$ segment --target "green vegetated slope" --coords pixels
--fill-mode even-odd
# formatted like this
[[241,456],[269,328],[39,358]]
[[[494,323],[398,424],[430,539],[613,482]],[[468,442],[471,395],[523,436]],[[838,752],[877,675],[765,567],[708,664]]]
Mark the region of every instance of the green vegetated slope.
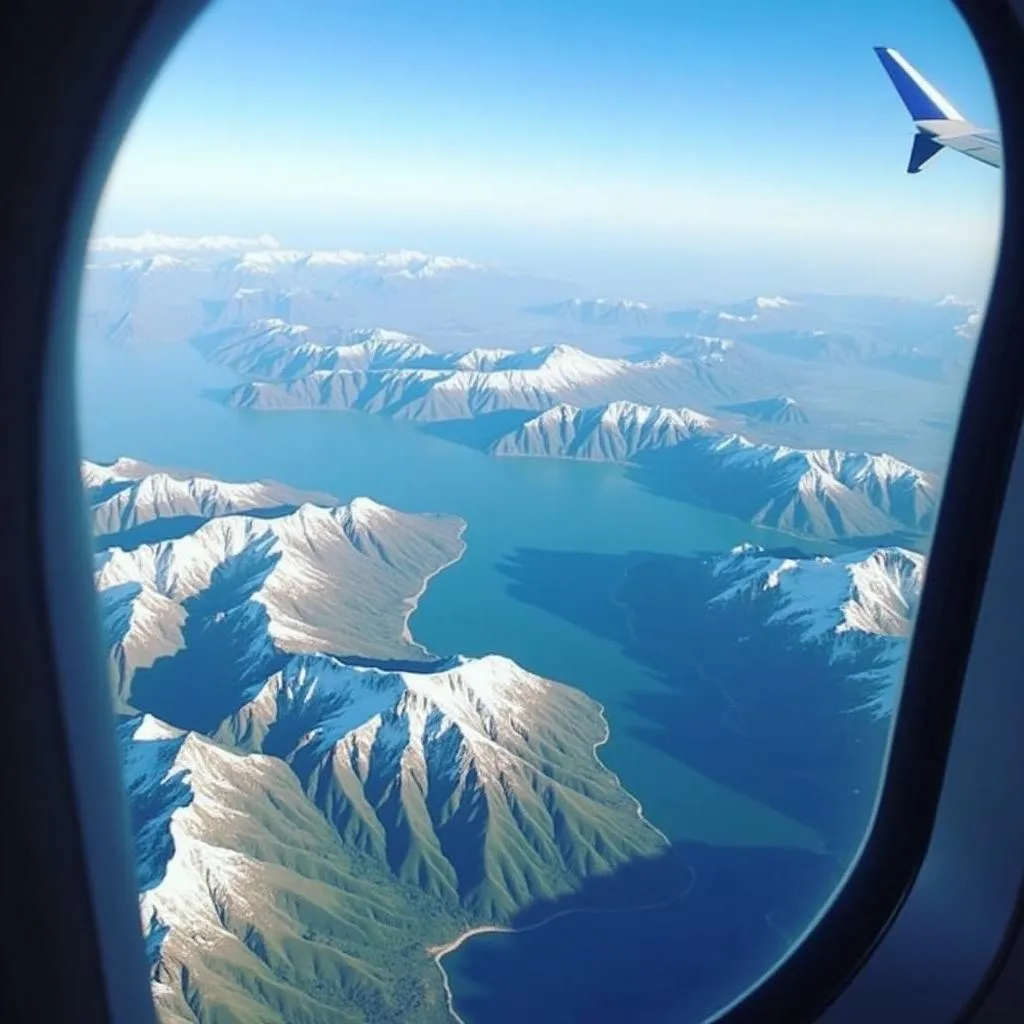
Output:
[[[408,637],[404,620],[429,576],[460,556],[461,521],[404,514],[361,500],[346,506],[261,510],[250,492],[248,515],[233,514],[231,502],[204,498],[212,512],[175,539],[109,548],[97,557],[97,579],[116,691],[124,712],[121,737],[138,853],[142,914],[159,1014],[164,1021],[225,1022],[430,1021],[448,1018],[442,979],[429,953],[475,925],[508,923],[526,908],[571,894],[587,879],[664,851],[664,840],[640,815],[637,804],[594,756],[608,729],[598,706],[579,691],[532,675],[505,657],[432,659]],[[165,489],[145,518],[175,517]],[[373,645],[359,643],[364,626]]]

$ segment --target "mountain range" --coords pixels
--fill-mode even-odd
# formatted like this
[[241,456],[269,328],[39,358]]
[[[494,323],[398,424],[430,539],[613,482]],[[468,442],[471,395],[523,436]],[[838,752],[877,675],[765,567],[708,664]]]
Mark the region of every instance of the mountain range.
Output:
[[917,609],[925,574],[925,556],[900,547],[879,548],[835,557],[812,558],[774,554],[748,543],[715,560],[711,569],[721,589],[710,601],[710,607],[742,604],[763,628],[787,633],[795,644],[820,646],[826,650],[830,661],[841,663],[868,656],[872,666],[855,677],[866,685],[867,703],[877,714],[890,712],[906,652],[906,644]]
[[507,456],[538,456],[634,462],[635,476],[651,488],[779,530],[820,537],[879,536],[903,530],[919,533],[930,529],[939,496],[935,478],[885,454],[854,453],[828,449],[804,450],[752,442],[738,434],[726,434],[709,418],[691,410],[655,408],[620,402],[583,410],[563,404],[540,413],[489,446],[491,454]]
[[[233,483],[216,480],[204,474],[192,474],[159,469],[139,460],[121,458],[108,465],[82,461],[82,478],[90,511],[93,534],[97,539],[118,535],[123,547],[126,533],[147,525],[160,526],[156,532],[170,536],[179,525],[184,529],[200,520],[236,513],[258,513],[292,510],[303,504],[334,505],[338,502],[329,495],[301,491],[273,482]],[[139,532],[129,535],[138,539]]]
[[[83,281],[80,330],[85,340],[130,345],[185,343],[202,332],[259,319],[278,318],[320,325],[358,327],[384,319],[395,327],[420,330],[425,326],[458,328],[458,318],[468,312],[476,319],[496,325],[515,315],[524,303],[538,296],[554,297],[565,285],[452,256],[409,250],[373,253],[344,250],[293,250],[265,244],[274,239],[168,238],[166,247],[156,248],[162,237],[145,236],[103,239],[103,248],[93,248]],[[241,248],[247,240],[262,244]]]
[[[406,619],[430,576],[460,555],[463,523],[455,517],[401,513],[361,497],[345,505],[280,508],[281,492],[271,485],[249,485],[244,498],[261,516],[232,511],[239,491],[204,477],[204,502],[194,501],[195,478],[122,460],[82,468],[95,507],[125,493],[165,495],[164,480],[143,487],[150,475],[185,484],[176,500],[144,504],[146,515],[194,521],[191,530],[173,539],[121,548],[115,540],[96,555],[96,579],[121,719],[121,741],[137,848],[142,914],[160,1017],[168,1021],[442,1020],[446,1015],[441,978],[425,951],[478,923],[503,924],[529,905],[575,891],[585,878],[664,851],[664,838],[642,818],[637,804],[595,756],[608,731],[600,707],[577,690],[540,678],[501,656],[438,658],[411,641]],[[129,524],[140,516],[127,499],[121,512]]]
[[324,369],[277,381],[255,381],[235,387],[225,399],[230,406],[264,411],[292,409],[353,409],[426,422],[468,418],[507,409],[541,410],[569,397],[588,403],[611,400],[608,396],[645,397],[652,401],[682,391],[694,378],[689,366],[666,355],[646,362],[595,356],[568,345],[543,346],[516,353],[486,350],[426,357],[421,353],[399,367],[385,370]]
[[[789,532],[826,537],[886,535],[903,530],[922,532],[930,527],[937,498],[936,478],[888,455],[756,442],[730,429],[730,424],[694,410],[604,396],[677,394],[698,385],[714,388],[719,366],[732,358],[729,344],[707,344],[714,339],[691,339],[685,354],[662,353],[648,361],[593,356],[566,344],[514,353],[491,349],[438,354],[412,337],[379,331],[338,334],[331,344],[305,340],[309,330],[273,321],[215,334],[200,343],[207,357],[249,375],[270,377],[231,388],[225,399],[230,406],[264,411],[312,408],[361,411],[432,424],[473,419],[482,423],[476,444],[497,455],[524,455],[642,462],[638,475],[653,489]],[[755,423],[802,425],[808,418],[792,399],[783,397],[721,408]],[[514,411],[522,414],[513,430],[489,435],[482,425]]]
[[783,395],[767,398],[753,400],[722,407],[724,411],[738,414],[754,423],[805,424],[809,422],[809,417],[801,405],[793,398]]

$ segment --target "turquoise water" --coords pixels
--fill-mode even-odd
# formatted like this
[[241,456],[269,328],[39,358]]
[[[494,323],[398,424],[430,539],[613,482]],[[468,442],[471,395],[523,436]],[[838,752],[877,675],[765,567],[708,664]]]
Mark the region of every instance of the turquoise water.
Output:
[[[188,347],[130,350],[95,349],[84,354],[79,375],[80,422],[84,457],[105,462],[124,455],[235,480],[267,478],[349,499],[360,493],[404,510],[454,513],[467,520],[467,551],[462,560],[432,581],[411,621],[414,637],[437,653],[503,653],[539,674],[579,687],[604,705],[612,736],[599,755],[643,805],[645,813],[685,853],[699,883],[693,895],[672,908],[629,915],[573,914],[526,934],[474,938],[445,959],[459,1011],[468,1021],[600,1019],[576,999],[602,969],[628,987],[658,985],[650,971],[662,961],[636,952],[637,944],[675,951],[685,935],[684,960],[657,973],[690,980],[688,1021],[732,995],[785,947],[777,907],[792,908],[795,922],[805,921],[828,891],[821,877],[825,839],[811,827],[701,772],[651,738],[650,723],[639,710],[666,692],[666,681],[627,654],[614,593],[630,553],[688,555],[725,550],[743,541],[793,547],[794,539],[648,493],[616,466],[554,460],[496,459],[425,433],[411,425],[356,413],[249,413],[224,408],[202,392],[236,382],[230,373],[207,364]],[[571,947],[581,951],[548,986],[510,986],[510,980],[535,975]],[[525,589],[516,568],[526,563],[550,566]],[[615,567],[609,576],[564,567],[589,564],[588,557]],[[588,611],[577,620],[563,611],[577,601]],[[559,591],[559,601],[545,600],[548,589]],[[608,622],[607,635],[593,623]]]
[[503,653],[542,675],[577,686],[605,705],[612,733],[600,756],[643,804],[647,816],[673,839],[729,844],[816,847],[820,841],[813,831],[687,768],[685,764],[639,739],[629,698],[663,685],[612,642],[514,597],[502,566],[521,549],[599,553],[721,551],[744,541],[793,545],[790,538],[647,493],[615,466],[554,460],[498,459],[430,436],[410,425],[364,414],[319,412],[253,413],[227,409],[202,395],[204,389],[234,383],[232,374],[207,364],[191,348],[167,347],[132,350],[94,349],[84,354],[78,378],[83,455],[104,462],[125,454],[161,465],[195,469],[228,479],[268,478],[350,499],[359,493],[404,510],[456,513],[468,522],[464,559],[433,580],[410,624],[417,639],[438,653]]

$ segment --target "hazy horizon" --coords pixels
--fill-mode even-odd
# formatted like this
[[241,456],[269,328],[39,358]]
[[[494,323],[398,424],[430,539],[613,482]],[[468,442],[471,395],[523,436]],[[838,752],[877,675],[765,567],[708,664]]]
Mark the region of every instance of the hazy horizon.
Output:
[[403,0],[379,4],[218,0],[196,22],[160,76],[126,140],[107,188],[96,229],[99,233],[270,234],[298,248],[413,249],[455,255],[569,281],[585,291],[661,302],[689,298],[725,299],[758,292],[833,292],[927,297],[955,293],[985,299],[1000,225],[1001,174],[953,154],[943,154],[921,176],[904,173],[913,127],[870,47],[898,46],[972,121],[998,128],[988,77],[973,40],[948,0],[914,0],[903,5],[787,2],[770,8],[745,0],[728,4],[603,1],[578,18],[568,5],[532,2],[484,10],[445,0],[425,8]]

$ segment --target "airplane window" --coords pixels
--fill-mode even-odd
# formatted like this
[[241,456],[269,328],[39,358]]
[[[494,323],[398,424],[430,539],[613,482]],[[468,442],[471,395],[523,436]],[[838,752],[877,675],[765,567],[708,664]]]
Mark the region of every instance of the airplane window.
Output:
[[782,959],[836,892],[870,826],[958,411],[984,312],[1000,224],[1000,144],[987,75],[971,36],[946,0],[859,4],[600,0],[581,12],[560,0],[492,4],[219,0],[199,18],[161,74],[117,158],[91,238],[80,312],[77,376],[83,475],[95,541],[95,575],[136,847],[140,916],[161,1021],[706,1021]]

